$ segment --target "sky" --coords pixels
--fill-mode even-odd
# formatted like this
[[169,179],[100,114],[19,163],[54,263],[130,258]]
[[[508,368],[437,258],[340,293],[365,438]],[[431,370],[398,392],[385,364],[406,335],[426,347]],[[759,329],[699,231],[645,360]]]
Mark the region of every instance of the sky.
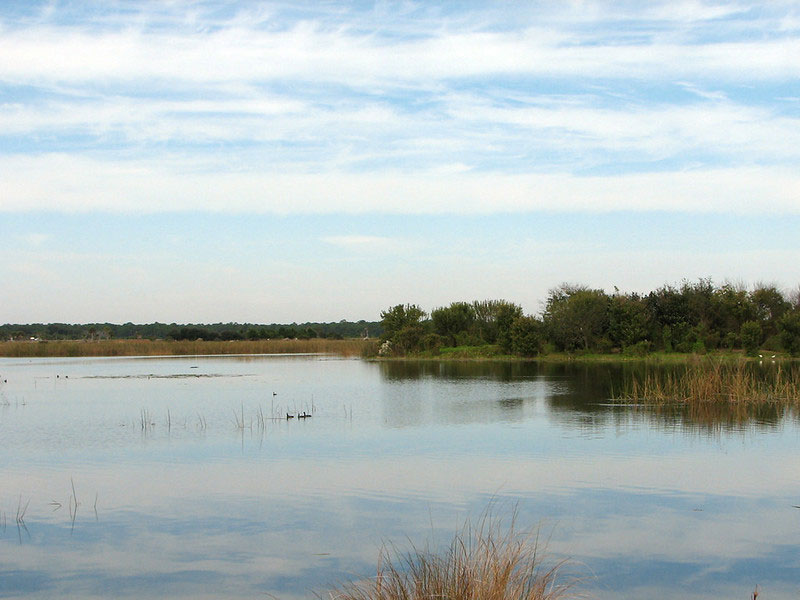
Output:
[[0,322],[290,322],[380,319],[380,311],[399,303],[416,303],[427,311],[454,301],[504,297],[538,314],[550,289],[564,282],[642,293],[688,278],[796,289],[800,281],[800,8],[796,1],[757,1],[295,2],[6,0],[0,4]]

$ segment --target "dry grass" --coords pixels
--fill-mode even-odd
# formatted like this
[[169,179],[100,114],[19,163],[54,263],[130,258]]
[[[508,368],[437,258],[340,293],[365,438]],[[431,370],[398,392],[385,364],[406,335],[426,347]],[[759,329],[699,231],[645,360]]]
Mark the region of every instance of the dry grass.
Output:
[[632,402],[644,402],[652,404],[681,403],[689,404],[722,403],[739,405],[770,404],[788,405],[800,403],[800,370],[796,363],[760,365],[743,360],[734,362],[709,360],[690,364],[686,369],[658,370],[649,370],[642,376],[633,375],[625,391],[617,399]]
[[135,339],[93,341],[73,340],[39,342],[19,341],[12,342],[8,341],[0,342],[0,356],[9,357],[78,357],[101,356],[166,356],[189,355],[251,354],[324,353],[346,356],[366,356],[377,352],[376,340],[348,339],[340,340],[326,339],[292,340],[182,341]]
[[513,525],[504,531],[496,519],[484,517],[476,529],[467,527],[456,535],[447,549],[440,553],[416,549],[406,555],[384,549],[381,553],[376,576],[372,579],[351,583],[334,590],[329,594],[332,600],[553,600],[567,597],[576,580],[559,581],[559,571],[564,565],[563,561],[547,568],[543,566],[538,536],[516,534]]

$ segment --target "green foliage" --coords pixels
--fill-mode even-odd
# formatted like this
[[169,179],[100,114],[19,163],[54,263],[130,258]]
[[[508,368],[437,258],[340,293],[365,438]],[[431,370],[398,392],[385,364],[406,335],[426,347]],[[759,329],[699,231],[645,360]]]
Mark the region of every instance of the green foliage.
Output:
[[601,290],[594,290],[581,286],[574,286],[565,284],[550,291],[544,314],[544,321],[550,338],[559,350],[572,351],[580,349],[586,351],[595,349],[608,327],[609,319],[609,297]]
[[716,305],[718,316],[718,327],[727,331],[739,331],[743,323],[757,318],[756,308],[746,290],[731,284],[725,284],[715,292]]
[[787,311],[791,309],[791,303],[785,299],[780,290],[774,285],[769,285],[759,284],[753,291],[750,296],[755,310],[757,320],[762,324],[764,335],[768,337],[775,335],[778,330],[778,322]]
[[628,296],[617,294],[610,298],[609,311],[608,336],[613,345],[623,349],[647,339],[647,316],[646,307],[636,294]]
[[510,331],[513,321],[523,315],[522,308],[518,305],[501,299],[497,300],[474,301],[472,305],[475,315],[475,323],[479,337],[488,344],[498,343],[502,346],[507,346],[507,350],[510,350]]
[[28,340],[32,337],[49,340],[108,339],[164,339],[169,338],[177,340],[261,339],[270,339],[306,337],[353,338],[363,337],[366,333],[373,337],[380,335],[381,331],[380,323],[361,320],[354,322],[343,321],[324,323],[310,323],[281,325],[277,324],[265,325],[230,323],[196,324],[166,324],[162,323],[136,324],[129,322],[123,324],[101,323],[73,324],[54,323],[48,324],[0,325],[0,340],[11,339]]
[[738,337],[736,333],[732,332],[728,332],[725,337],[725,347],[729,350],[733,350],[737,346],[738,342]]
[[454,302],[448,307],[438,308],[432,311],[431,318],[434,332],[447,339],[451,345],[456,345],[457,341],[456,339],[459,334],[471,332],[476,320],[476,315],[472,304],[464,302]]
[[426,315],[424,311],[416,305],[410,304],[403,305],[399,304],[381,312],[383,333],[381,340],[391,342],[391,353],[403,355],[409,352],[419,350],[421,341],[426,333],[422,321]]
[[644,340],[636,343],[632,345],[626,347],[624,351],[625,354],[631,356],[643,357],[650,353],[652,344],[649,340]]
[[435,333],[429,333],[424,335],[420,341],[420,345],[423,350],[436,354],[440,351],[440,349],[446,345],[446,339]]
[[511,349],[513,353],[522,356],[530,357],[538,355],[542,349],[544,338],[543,334],[544,330],[543,323],[534,317],[526,316],[521,316],[514,321],[510,329]]
[[383,330],[383,338],[388,339],[392,339],[397,333],[406,328],[419,325],[426,315],[424,311],[416,305],[410,304],[398,304],[381,313],[381,323]]
[[800,309],[795,308],[793,311],[785,313],[778,322],[778,326],[781,340],[784,350],[788,352],[793,356],[800,356]]
[[664,325],[662,331],[662,338],[663,348],[665,352],[673,352],[672,333],[672,328],[668,325]]
[[744,351],[750,356],[754,356],[757,354],[761,344],[763,334],[761,325],[759,322],[750,320],[743,323],[740,330],[740,334]]
[[419,350],[422,340],[426,334],[426,330],[421,323],[407,325],[398,331],[397,331],[391,339],[392,345],[391,347],[394,354],[404,355],[412,351]]

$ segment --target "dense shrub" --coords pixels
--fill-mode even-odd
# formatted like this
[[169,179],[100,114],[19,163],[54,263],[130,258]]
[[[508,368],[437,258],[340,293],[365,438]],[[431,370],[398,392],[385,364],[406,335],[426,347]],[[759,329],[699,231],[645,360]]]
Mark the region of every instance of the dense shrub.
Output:
[[512,352],[521,356],[526,356],[530,357],[538,355],[541,352],[543,340],[543,323],[534,317],[524,316],[516,319],[512,324],[510,334]]
[[762,338],[762,328],[759,322],[755,321],[747,321],[741,325],[740,334],[743,347],[746,353],[750,356],[754,356],[757,354],[761,344]]
[[784,349],[793,356],[800,356],[800,310],[796,309],[793,312],[787,313],[779,320],[778,325],[781,341]]

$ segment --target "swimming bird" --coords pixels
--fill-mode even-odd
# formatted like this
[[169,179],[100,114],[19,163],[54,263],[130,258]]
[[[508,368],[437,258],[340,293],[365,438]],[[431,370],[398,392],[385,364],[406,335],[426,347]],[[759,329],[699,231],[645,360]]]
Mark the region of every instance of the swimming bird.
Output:
[[295,416],[288,413],[287,412],[286,417],[287,421],[289,419],[295,418]]

